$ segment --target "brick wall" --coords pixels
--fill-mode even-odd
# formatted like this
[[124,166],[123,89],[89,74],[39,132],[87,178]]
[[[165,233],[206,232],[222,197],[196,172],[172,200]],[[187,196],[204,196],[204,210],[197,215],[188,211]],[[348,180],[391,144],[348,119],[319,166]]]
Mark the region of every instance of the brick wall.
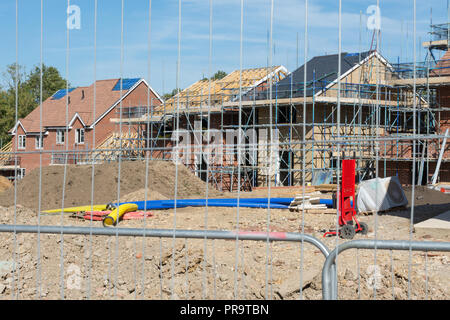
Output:
[[[71,129],[66,134],[65,129],[65,144],[56,144],[56,129],[49,129],[47,135],[43,135],[42,167],[51,164],[51,151],[65,151],[67,143],[69,151],[92,149],[93,143],[93,136],[94,130],[85,127],[85,140],[84,144],[75,144],[75,135],[76,129],[84,128],[82,122],[77,118],[74,122]],[[147,105],[148,97],[153,105],[158,105],[161,103],[153,92],[149,91],[145,83],[141,83],[138,87],[133,90],[122,102],[122,106],[138,106]],[[109,111],[97,124],[95,128],[95,145],[97,145],[106,139],[111,133],[119,131],[119,125],[110,121],[113,118],[118,118],[117,107]],[[35,136],[27,136],[26,141],[26,148],[17,151],[34,152],[36,153],[20,154],[20,167],[26,169],[26,174],[32,170],[39,167],[40,163],[40,156],[35,147]],[[21,126],[18,126],[17,133],[13,138],[13,146],[15,146],[15,139],[20,135],[25,135],[24,131]],[[126,125],[122,125],[122,132],[128,132],[129,127]],[[73,163],[70,159],[67,163]],[[73,154],[71,158],[76,156]]]
[[[36,135],[30,136],[29,134],[26,138],[26,142],[25,149],[18,149],[18,152],[26,152],[23,154],[19,154],[18,156],[20,159],[20,167],[26,169],[26,174],[32,170],[38,167],[40,163],[40,159],[39,150],[35,148]],[[13,151],[16,145],[16,141],[19,135],[26,135],[20,124],[17,129],[16,135],[12,138],[13,147]],[[42,154],[42,165],[45,166],[50,164],[50,156],[47,154]],[[44,151],[47,144],[45,142],[48,137],[43,134],[44,144]]]
[[401,184],[411,185],[412,181],[412,163],[408,161],[386,161],[386,174],[384,174],[384,161],[379,161],[379,173],[380,177],[389,177],[398,175]]
[[[442,162],[439,171],[438,180],[436,181],[441,182],[450,182],[450,162]],[[434,172],[436,167],[436,162],[432,162],[434,163],[430,163],[429,171],[430,173],[430,179]]]
[[[402,184],[408,185],[412,184],[412,161],[386,161],[386,175],[384,175],[384,161],[379,161],[379,167],[380,177],[384,177],[395,176],[398,174],[399,179]],[[438,178],[437,182],[450,182],[450,162],[442,162],[439,171]],[[428,181],[430,182],[435,170],[437,161],[432,161],[434,162],[429,162],[428,175]],[[419,173],[419,166],[417,163],[416,168],[416,177]],[[425,167],[423,175],[426,176],[426,169]]]

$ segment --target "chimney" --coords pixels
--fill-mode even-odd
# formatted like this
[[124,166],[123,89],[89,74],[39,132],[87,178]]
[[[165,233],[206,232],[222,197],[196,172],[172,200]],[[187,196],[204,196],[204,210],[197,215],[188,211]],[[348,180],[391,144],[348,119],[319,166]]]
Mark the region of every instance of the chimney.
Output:
[[82,93],[82,95],[81,99],[84,99],[85,97],[85,93],[83,88]]

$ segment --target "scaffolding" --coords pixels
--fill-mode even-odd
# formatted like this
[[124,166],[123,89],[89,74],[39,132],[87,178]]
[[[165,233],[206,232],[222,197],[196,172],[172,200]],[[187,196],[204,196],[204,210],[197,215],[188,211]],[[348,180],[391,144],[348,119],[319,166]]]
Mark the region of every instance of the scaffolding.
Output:
[[[353,158],[357,160],[357,181],[373,178],[399,175],[399,170],[412,163],[417,158],[419,171],[418,184],[429,182],[431,164],[436,162],[442,141],[441,136],[449,109],[447,103],[442,101],[442,88],[450,85],[450,81],[445,72],[450,66],[446,59],[437,61],[431,53],[436,47],[429,46],[429,53],[424,62],[390,64],[376,51],[370,51],[366,57],[359,56],[358,64],[347,73],[342,75],[339,89],[335,78],[330,81],[330,74],[317,77],[313,69],[313,79],[306,82],[294,81],[293,73],[288,74],[283,66],[236,71],[220,81],[204,79],[187,88],[158,106],[153,107],[152,103],[118,109],[119,117],[110,121],[127,126],[128,131],[116,135],[103,145],[103,150],[95,150],[95,159],[114,159],[118,154],[107,150],[121,150],[123,159],[144,159],[147,153],[151,160],[173,160],[175,140],[174,133],[176,129],[186,130],[190,135],[194,153],[183,162],[200,178],[210,183],[219,190],[234,191],[240,185],[244,190],[266,185],[289,186],[327,182],[336,183],[337,158]],[[223,146],[218,157],[219,161],[206,163],[204,154],[208,152],[206,135],[209,128],[223,132]],[[243,146],[239,147],[239,140],[228,144],[225,140],[225,133],[241,128],[244,133]],[[277,149],[271,149],[275,142],[269,137],[260,136],[261,131],[274,129],[278,132]],[[432,34],[440,40],[449,30],[442,31],[443,25],[432,25]],[[250,129],[258,133],[256,144],[251,142],[245,135]],[[337,123],[337,100],[341,106],[340,124]],[[419,136],[417,148],[412,148],[413,136]],[[239,166],[239,151],[244,155]],[[269,114],[273,114],[273,122],[269,121]],[[285,85],[279,85],[284,78]],[[341,148],[338,155],[338,144]]]

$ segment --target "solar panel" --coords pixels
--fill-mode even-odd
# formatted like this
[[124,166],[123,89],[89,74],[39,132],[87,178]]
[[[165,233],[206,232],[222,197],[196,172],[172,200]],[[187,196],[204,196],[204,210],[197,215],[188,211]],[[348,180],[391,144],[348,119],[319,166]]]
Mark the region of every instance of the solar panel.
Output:
[[[140,79],[141,78],[126,78],[128,79],[123,79],[122,84],[122,90],[128,90],[136,84]],[[121,87],[121,80],[118,80],[116,84],[113,89],[113,91],[120,91]]]
[[[62,89],[58,90],[52,97],[52,100],[57,100],[63,98],[67,93],[67,89]],[[70,88],[68,91],[69,93],[73,91],[73,90],[77,88]]]

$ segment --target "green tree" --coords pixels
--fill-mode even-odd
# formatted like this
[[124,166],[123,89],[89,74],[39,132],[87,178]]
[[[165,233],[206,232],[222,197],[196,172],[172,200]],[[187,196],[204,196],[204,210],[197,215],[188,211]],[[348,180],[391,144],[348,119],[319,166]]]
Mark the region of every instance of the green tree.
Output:
[[[29,83],[29,75],[26,74],[23,66],[18,66],[17,75],[17,90],[18,112],[18,118],[22,118],[29,114],[38,104],[38,102]],[[4,93],[5,95],[1,101],[1,103],[8,112],[14,115],[12,119],[8,119],[14,122],[15,118],[16,92],[16,64],[8,65],[6,70],[3,74],[7,87]],[[7,132],[10,128],[6,128]]]
[[[40,68],[36,67],[27,75],[23,66],[19,66],[16,73],[16,64],[7,66],[5,73],[3,71],[4,86],[0,91],[0,140],[4,143],[10,140],[10,136],[7,132],[14,126],[16,115],[15,111],[16,103],[16,94],[17,94],[18,112],[17,116],[19,119],[25,117],[40,104]],[[56,68],[43,65],[42,82],[42,101],[54,94],[57,90],[66,88],[66,81],[61,76],[59,72]],[[16,79],[17,81],[17,93],[16,91]]]
[[[218,71],[209,79],[214,80],[219,80],[225,77],[226,75],[227,77],[227,73],[224,71],[218,70],[220,71]],[[206,77],[203,77],[201,80],[203,81],[208,80],[210,80]]]
[[177,94],[179,90],[180,91],[182,90],[180,89],[174,89],[169,93],[167,93],[163,95],[163,99],[166,100],[171,98]]
[[[43,65],[42,68],[42,101],[44,101],[49,97],[53,95],[57,91],[66,88],[67,86],[66,80],[62,78],[59,72],[55,67]],[[40,99],[40,79],[41,75],[39,66],[36,66],[30,73],[26,83],[28,88],[36,99],[36,103],[39,103]]]
[[217,71],[211,79],[214,80],[219,80],[225,77],[226,75],[227,77],[227,73],[224,71],[218,70],[220,71]]
[[10,139],[8,132],[14,125],[15,117],[15,107],[10,107],[11,103],[11,96],[6,91],[2,90],[0,93],[0,140],[2,144],[7,143]]
[[[218,70],[211,78],[211,80],[219,80],[227,76],[227,73],[224,71]],[[173,89],[172,92],[164,94],[163,97],[164,100],[170,99],[178,93],[178,91],[177,89]],[[203,81],[208,80],[208,78],[206,77],[204,77],[200,80]],[[180,90],[181,92],[181,89]]]

